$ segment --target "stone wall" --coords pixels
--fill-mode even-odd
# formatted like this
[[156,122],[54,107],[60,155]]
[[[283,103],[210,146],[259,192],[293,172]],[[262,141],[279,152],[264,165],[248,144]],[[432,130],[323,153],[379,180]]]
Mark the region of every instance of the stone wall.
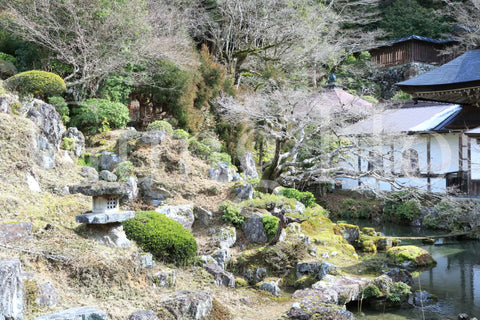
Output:
[[398,89],[395,83],[410,79],[418,76],[419,75],[432,70],[436,68],[434,65],[416,62],[410,63],[396,66],[384,68],[380,68],[375,70],[372,76],[373,81],[380,86],[381,96],[385,99],[389,99],[393,97],[398,90]]

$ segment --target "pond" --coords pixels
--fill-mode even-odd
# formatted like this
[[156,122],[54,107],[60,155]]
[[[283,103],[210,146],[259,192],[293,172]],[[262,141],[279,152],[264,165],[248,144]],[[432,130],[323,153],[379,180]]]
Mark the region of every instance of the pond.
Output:
[[[466,313],[472,316],[480,317],[480,241],[460,241],[450,240],[442,245],[424,245],[418,241],[407,242],[403,240],[402,244],[413,244],[421,247],[430,252],[437,262],[437,266],[430,270],[423,272],[415,279],[414,290],[425,290],[439,298],[436,305],[419,308],[411,308],[389,311],[384,313],[372,312],[362,310],[366,316],[356,316],[360,319],[394,320],[399,319],[457,319],[458,313]],[[365,221],[355,221],[354,223],[360,226],[370,226],[388,236],[413,236],[443,234],[434,231],[385,223],[377,226]]]

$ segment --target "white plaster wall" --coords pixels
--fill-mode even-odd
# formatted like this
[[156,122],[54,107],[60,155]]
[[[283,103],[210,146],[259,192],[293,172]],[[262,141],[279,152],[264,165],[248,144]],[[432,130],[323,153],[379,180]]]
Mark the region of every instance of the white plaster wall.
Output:
[[470,139],[471,145],[471,178],[474,180],[479,180],[480,178],[480,145],[477,141],[477,139]]
[[431,167],[432,173],[437,174],[443,174],[445,173],[459,171],[459,156],[458,152],[459,140],[459,134],[437,134],[431,136]]

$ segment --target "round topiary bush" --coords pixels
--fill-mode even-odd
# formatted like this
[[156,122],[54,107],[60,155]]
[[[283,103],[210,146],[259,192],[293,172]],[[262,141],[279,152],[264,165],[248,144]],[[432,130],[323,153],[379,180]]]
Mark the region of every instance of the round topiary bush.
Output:
[[179,265],[191,263],[196,254],[197,248],[197,244],[192,234],[179,223],[161,214],[154,211],[136,212],[135,218],[124,221],[123,224],[125,232],[128,238],[135,241],[142,249],[151,253],[158,259],[167,262],[171,262]]
[[70,125],[76,127],[85,133],[91,133],[93,134],[99,132],[107,131],[112,128],[124,128],[129,120],[129,111],[127,106],[119,102],[114,102],[104,99],[89,99],[80,103],[79,107],[72,110],[73,114],[71,120]]
[[16,91],[21,94],[32,94],[35,96],[39,96],[43,99],[47,99],[48,97],[61,95],[66,89],[65,83],[61,77],[53,73],[37,70],[32,70],[17,74],[7,79],[5,82],[6,87],[11,90]]
[[168,135],[172,135],[173,134],[173,130],[172,125],[168,122],[164,120],[158,120],[151,123],[147,126],[147,131],[156,130],[160,130],[165,131]]

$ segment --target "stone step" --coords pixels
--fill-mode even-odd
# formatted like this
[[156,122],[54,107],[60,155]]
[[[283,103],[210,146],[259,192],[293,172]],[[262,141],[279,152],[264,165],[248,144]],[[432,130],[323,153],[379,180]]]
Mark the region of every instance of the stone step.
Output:
[[94,224],[106,224],[124,221],[135,217],[135,211],[122,211],[124,212],[102,213],[89,213],[85,214],[77,215],[75,219],[77,223]]

